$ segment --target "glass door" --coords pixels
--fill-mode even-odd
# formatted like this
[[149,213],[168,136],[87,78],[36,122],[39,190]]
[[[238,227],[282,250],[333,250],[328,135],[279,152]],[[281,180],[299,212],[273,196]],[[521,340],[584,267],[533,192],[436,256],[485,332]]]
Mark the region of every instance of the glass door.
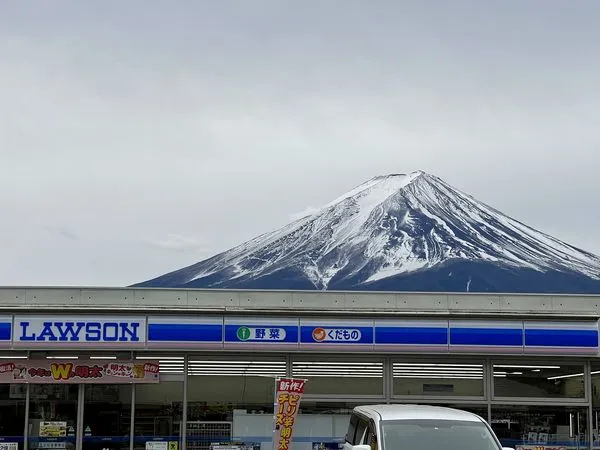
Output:
[[30,384],[30,403],[29,416],[27,421],[29,441],[27,446],[31,450],[74,450],[76,445],[77,416],[78,404],[78,385],[69,385],[47,384],[42,385]]
[[25,416],[26,384],[0,384],[0,444],[9,444],[16,443],[19,450],[23,450],[23,443]]
[[100,384],[96,385],[84,385],[83,434],[83,450],[129,450],[130,441],[132,385],[116,384]]

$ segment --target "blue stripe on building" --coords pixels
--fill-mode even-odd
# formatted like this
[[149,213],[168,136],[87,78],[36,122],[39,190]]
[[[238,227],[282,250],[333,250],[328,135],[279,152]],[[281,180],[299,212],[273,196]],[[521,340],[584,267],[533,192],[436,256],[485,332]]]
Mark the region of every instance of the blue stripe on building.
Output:
[[[440,346],[491,347],[511,347],[517,349],[523,346],[558,350],[572,348],[597,349],[600,342],[599,332],[594,325],[576,323],[572,324],[559,321],[543,323],[529,323],[521,321],[509,324],[502,321],[460,321],[447,325],[442,321],[423,321],[415,320],[370,322],[365,320],[361,321],[327,320],[321,325],[318,321],[296,318],[255,320],[249,319],[247,324],[243,318],[233,318],[223,326],[223,318],[194,320],[187,317],[150,317],[147,326],[147,340],[149,344],[163,342],[198,343],[230,343],[297,344],[312,344],[311,348],[318,344],[347,346],[356,345],[373,345]],[[11,342],[13,326],[10,318],[2,317],[0,321],[0,342]],[[320,341],[313,338],[313,330],[323,328],[326,332],[326,338]],[[237,332],[242,325],[253,331],[246,336]],[[285,331],[285,339],[278,340],[277,329]]]
[[586,330],[578,329],[574,330],[556,329],[525,329],[525,346],[550,347],[597,347],[599,342],[597,330]]
[[523,330],[515,328],[510,329],[504,328],[475,328],[460,327],[456,328],[450,328],[450,345],[490,346],[512,346],[519,347],[523,345]]
[[432,345],[448,345],[448,331],[446,327],[411,327],[389,326],[375,328],[375,343],[380,344]]
[[169,324],[163,323],[150,323],[148,326],[148,341],[155,341],[178,342],[222,342],[223,336],[223,327],[219,324],[204,324],[206,323],[192,324],[188,323],[184,324],[179,324],[173,323]]
[[0,324],[0,341],[11,341],[12,329],[12,324],[9,322],[3,322],[1,323]]

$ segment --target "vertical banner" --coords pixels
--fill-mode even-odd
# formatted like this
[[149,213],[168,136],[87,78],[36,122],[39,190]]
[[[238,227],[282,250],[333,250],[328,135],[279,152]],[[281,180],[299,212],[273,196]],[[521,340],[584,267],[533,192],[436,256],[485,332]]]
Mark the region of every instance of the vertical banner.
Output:
[[290,450],[290,444],[292,439],[293,431],[301,399],[304,393],[304,389],[306,380],[302,379],[286,378],[276,378],[275,400],[274,425],[273,450]]

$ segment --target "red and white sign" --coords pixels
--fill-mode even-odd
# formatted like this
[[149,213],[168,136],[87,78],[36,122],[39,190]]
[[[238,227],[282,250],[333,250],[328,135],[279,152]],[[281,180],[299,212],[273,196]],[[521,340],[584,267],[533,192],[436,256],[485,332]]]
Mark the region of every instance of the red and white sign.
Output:
[[276,382],[275,415],[275,425],[273,446],[274,450],[290,450],[294,426],[296,420],[300,402],[304,392],[306,380],[290,378],[278,378]]
[[0,362],[0,384],[20,384],[24,383],[49,384],[100,384],[159,383],[159,365],[158,361],[133,362],[129,361],[106,361],[94,360],[84,361],[16,360]]

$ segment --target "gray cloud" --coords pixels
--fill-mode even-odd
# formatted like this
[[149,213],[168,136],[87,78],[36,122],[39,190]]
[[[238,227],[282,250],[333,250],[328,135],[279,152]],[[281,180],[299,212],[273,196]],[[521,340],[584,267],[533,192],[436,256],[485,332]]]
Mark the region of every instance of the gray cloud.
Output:
[[[0,284],[128,284],[196,261],[196,252],[157,250],[187,247],[167,236],[201,236],[207,256],[284,224],[308,205],[322,205],[372,176],[392,172],[429,171],[512,216],[576,245],[600,253],[597,170],[600,165],[597,113],[600,108],[599,2],[593,1],[429,1],[233,2],[180,1],[177,8],[162,1],[102,2],[102,8],[76,0],[37,4],[31,9],[23,1],[0,4],[0,246],[8,256],[0,266]],[[56,234],[40,233],[37,217],[44,217],[45,223],[66,223],[87,239],[69,240]]]
[[164,239],[143,239],[142,242],[154,248],[170,251],[180,252],[191,251],[202,254],[206,252],[200,242],[196,239],[175,234],[168,234]]
[[68,228],[60,226],[47,226],[43,228],[48,232],[52,234],[57,235],[69,240],[76,240],[79,238],[77,234],[68,229]]

